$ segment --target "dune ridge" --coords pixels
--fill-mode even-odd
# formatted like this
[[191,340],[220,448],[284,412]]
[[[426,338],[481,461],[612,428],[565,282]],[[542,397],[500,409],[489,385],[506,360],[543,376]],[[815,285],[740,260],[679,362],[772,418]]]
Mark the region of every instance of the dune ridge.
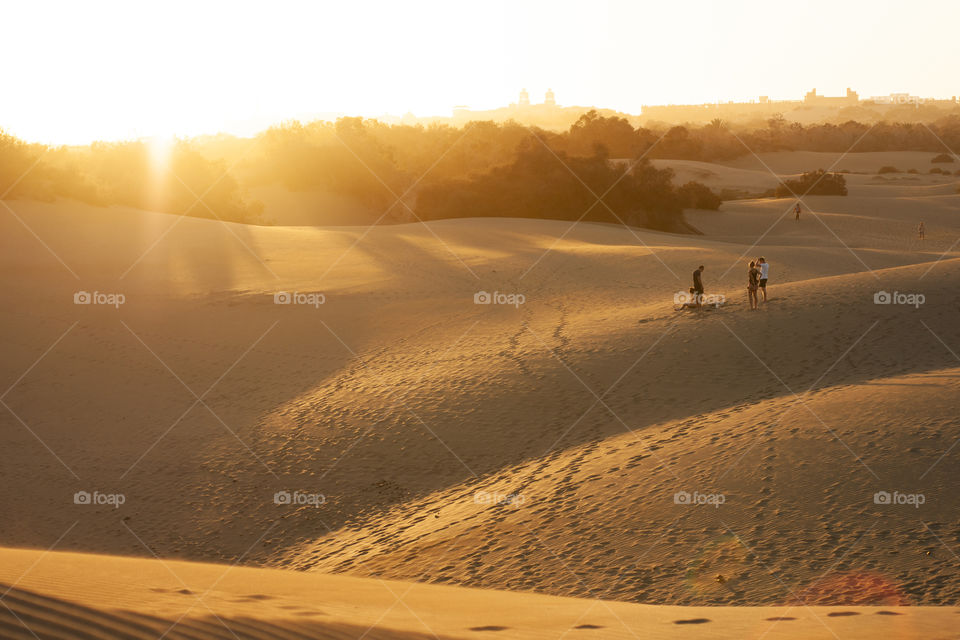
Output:
[[[674,619],[720,618],[693,609],[708,602],[733,621],[751,605],[913,606],[924,626],[942,615],[916,605],[956,605],[957,502],[951,497],[960,340],[955,318],[960,259],[954,178],[923,176],[924,184],[874,183],[870,175],[852,175],[847,198],[809,197],[800,224],[792,220],[790,199],[728,201],[719,212],[687,212],[703,237],[548,220],[470,219],[374,227],[257,227],[71,203],[9,202],[17,215],[1,219],[0,279],[11,303],[0,310],[7,390],[2,399],[3,546],[53,548],[50,575],[92,565],[60,552],[85,552],[97,562],[141,562],[115,569],[135,574],[151,563],[187,560],[269,567],[273,590],[288,580],[341,580],[321,572],[349,573],[371,586],[382,580],[412,580],[451,595],[473,587],[614,600],[675,633]],[[75,588],[59,590],[56,581],[19,583],[12,569],[1,577],[24,616],[60,607],[38,597],[82,604],[86,576],[74,571]],[[675,312],[673,297],[702,263],[707,291],[727,296],[724,308],[699,314]],[[746,308],[745,261],[762,253],[771,261],[770,303],[754,314]],[[170,619],[160,599],[123,605],[123,634]],[[329,628],[263,627],[263,635],[350,634],[361,621],[346,614]],[[275,623],[249,602],[223,614],[239,626]],[[920,507],[876,504],[872,496],[883,491],[925,495]],[[745,162],[703,168],[730,182],[762,169]],[[73,304],[79,291],[124,294],[120,306]],[[122,506],[74,504],[74,493],[123,493]],[[122,624],[100,601],[86,603],[91,627]],[[684,632],[741,637],[745,628],[689,623]],[[479,291],[523,295],[523,304],[474,304]],[[763,160],[784,176],[812,160],[773,155]],[[874,304],[881,291],[924,295],[923,304]],[[323,304],[274,304],[282,293],[324,294]],[[718,506],[676,504],[677,492],[724,497]],[[322,496],[315,504],[277,504],[276,494]],[[852,170],[864,170],[891,158],[850,155]],[[430,634],[408,620],[380,633]],[[442,637],[483,637],[458,622]],[[70,637],[57,620],[48,620],[50,637]],[[216,633],[206,619],[184,634]],[[873,633],[864,615],[849,629]],[[927,240],[914,237],[919,219],[927,222]],[[481,619],[471,626],[515,625]]]
[[755,607],[691,607],[643,605],[602,600],[583,600],[540,595],[202,563],[4,548],[0,550],[0,586],[4,606],[0,608],[0,631],[6,638],[130,638],[241,639],[373,638],[382,640],[461,639],[504,637],[536,640],[548,638],[714,638],[718,637],[823,638],[866,638],[879,632],[894,638],[936,633],[956,615],[956,608],[914,607],[833,607],[805,606]]

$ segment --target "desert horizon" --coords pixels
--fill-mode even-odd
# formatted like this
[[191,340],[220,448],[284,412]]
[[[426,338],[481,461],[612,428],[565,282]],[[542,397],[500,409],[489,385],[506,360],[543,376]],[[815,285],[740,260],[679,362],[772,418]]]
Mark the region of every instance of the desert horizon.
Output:
[[10,33],[0,46],[11,65],[0,113],[0,215],[2,306],[0,640],[539,639],[718,638],[784,639],[949,638],[960,610],[960,503],[957,495],[960,388],[960,101],[942,64],[956,53],[951,4],[815,3],[803,11],[785,3],[497,3],[146,3],[96,2],[86,7],[46,0],[9,9]]

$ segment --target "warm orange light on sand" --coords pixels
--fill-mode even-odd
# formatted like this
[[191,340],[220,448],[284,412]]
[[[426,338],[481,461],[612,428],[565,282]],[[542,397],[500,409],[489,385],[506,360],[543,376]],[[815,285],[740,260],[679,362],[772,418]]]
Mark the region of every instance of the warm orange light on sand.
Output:
[[638,114],[643,104],[696,103],[730,99],[793,98],[814,87],[831,96],[851,85],[867,97],[905,89],[924,96],[952,96],[958,89],[938,61],[954,59],[959,49],[951,28],[960,17],[958,4],[918,0],[906,7],[883,2],[808,2],[800,12],[795,3],[772,4],[758,1],[645,3],[615,0],[587,5],[566,0],[513,3],[502,0],[473,0],[452,4],[432,1],[325,3],[284,0],[266,5],[246,2],[86,3],[44,0],[5,7],[4,23],[11,27],[0,41],[0,59],[5,60],[5,88],[0,126],[25,139],[80,144],[95,139],[137,138],[161,134],[251,133],[279,120],[345,114],[379,116],[384,114],[449,115],[455,103],[483,109],[505,105],[525,86],[538,101],[547,87],[555,88],[560,105],[598,105]]

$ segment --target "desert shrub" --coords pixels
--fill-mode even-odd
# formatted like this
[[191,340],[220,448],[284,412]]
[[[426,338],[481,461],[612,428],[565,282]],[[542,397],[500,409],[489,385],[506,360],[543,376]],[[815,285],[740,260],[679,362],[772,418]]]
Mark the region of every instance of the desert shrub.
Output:
[[949,173],[949,171],[945,172],[941,168],[937,167],[934,167],[929,170],[930,175],[931,174],[938,174]]
[[955,162],[954,158],[950,154],[942,153],[931,159],[931,163],[951,163]]
[[154,158],[148,145],[142,142],[95,143],[87,150],[82,152],[77,162],[87,181],[96,188],[97,204],[119,204],[149,210],[238,222],[257,222],[262,209],[261,203],[246,201],[239,183],[227,169],[222,161],[207,159],[185,140],[173,144],[167,157],[160,163]]
[[846,179],[841,174],[829,172],[822,169],[810,172],[805,172],[799,179],[789,180],[778,186],[775,193],[777,197],[785,197],[799,195],[834,195],[847,196]]
[[566,135],[566,151],[571,155],[592,156],[597,145],[606,146],[612,158],[632,158],[637,156],[648,148],[654,140],[653,136],[642,129],[634,129],[626,119],[615,117],[603,117],[594,109],[581,116],[570,128]]
[[50,197],[49,188],[43,179],[45,166],[40,162],[47,148],[38,144],[29,144],[0,130],[0,196],[11,198],[24,196],[38,198]]
[[294,191],[322,189],[348,197],[373,208],[384,208],[393,203],[407,181],[389,149],[373,135],[373,125],[358,118],[341,118],[334,123],[316,122],[305,125],[298,122],[292,122],[270,128],[258,136],[260,154],[248,161],[247,170],[250,181],[254,184],[281,184]]
[[919,172],[917,169],[913,168],[910,169],[906,171],[909,174],[918,174]]
[[722,202],[720,197],[709,188],[701,183],[694,181],[686,183],[677,190],[685,209],[686,208],[717,210]]
[[878,174],[895,173],[901,173],[896,167],[887,165],[879,168],[877,172]]
[[563,152],[550,149],[537,141],[530,140],[522,146],[513,162],[484,173],[462,178],[439,180],[423,186],[417,200],[417,214],[424,219],[467,217],[511,217],[618,222],[671,231],[682,227],[683,200],[672,182],[673,172],[668,169],[657,169],[646,160],[639,162],[629,171],[608,161],[604,149],[590,157],[568,156]]
[[152,159],[150,147],[142,142],[96,143],[86,147],[51,147],[26,143],[0,131],[0,194],[10,198],[23,197],[46,201],[59,197],[69,198],[97,205],[126,205],[144,209],[242,222],[252,222],[258,219],[262,205],[246,201],[240,186],[221,161],[208,159],[186,142],[177,142],[164,162],[159,163]]

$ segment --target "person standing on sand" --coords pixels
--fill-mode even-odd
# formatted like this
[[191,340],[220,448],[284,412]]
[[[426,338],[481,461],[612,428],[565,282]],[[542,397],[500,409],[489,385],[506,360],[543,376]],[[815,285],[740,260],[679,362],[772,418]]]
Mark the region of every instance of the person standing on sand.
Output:
[[704,292],[702,281],[702,273],[704,270],[704,266],[700,265],[693,273],[693,288],[695,301],[698,309],[700,308]]
[[767,303],[767,292],[766,287],[768,279],[769,265],[762,255],[758,260],[759,272],[760,270],[758,283],[763,302]]
[[757,293],[759,277],[759,271],[756,267],[756,263],[752,260],[749,264],[748,277],[748,294],[750,305],[750,309],[754,310],[758,309],[758,302]]
[[917,229],[918,235],[918,239],[920,240],[924,240],[925,236],[925,226],[923,221],[920,221],[920,222]]
[[795,207],[795,221],[798,222],[800,221],[801,205],[798,201]]

